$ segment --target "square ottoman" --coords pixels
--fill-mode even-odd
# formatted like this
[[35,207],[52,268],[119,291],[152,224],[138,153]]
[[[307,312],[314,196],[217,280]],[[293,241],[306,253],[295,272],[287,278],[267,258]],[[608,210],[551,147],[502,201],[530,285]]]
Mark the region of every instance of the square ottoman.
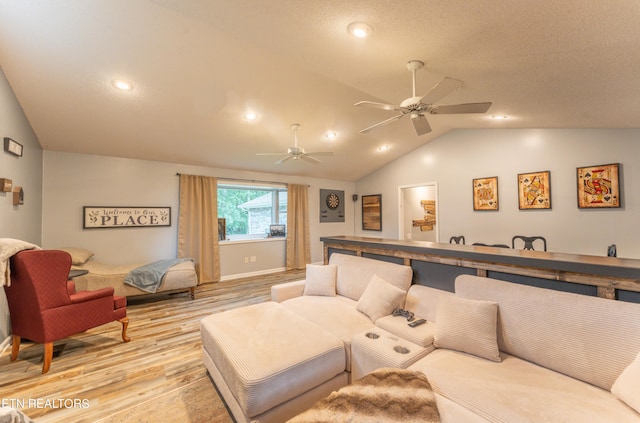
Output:
[[275,302],[267,302],[231,310],[209,316],[201,320],[201,336],[203,345],[204,363],[231,411],[238,422],[269,422],[284,421],[307,409],[320,399],[348,383],[344,345],[339,338]]

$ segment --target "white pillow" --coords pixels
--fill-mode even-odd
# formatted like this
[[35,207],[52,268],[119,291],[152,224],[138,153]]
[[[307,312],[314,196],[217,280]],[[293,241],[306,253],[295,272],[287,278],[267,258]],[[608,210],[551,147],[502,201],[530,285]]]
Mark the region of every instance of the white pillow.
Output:
[[612,394],[614,395],[636,411],[636,412],[640,413],[640,395],[638,395],[638,387],[640,384],[640,352],[631,364],[625,368],[623,372],[618,376],[611,389]]
[[497,340],[497,322],[498,304],[494,302],[466,299],[458,297],[443,298],[438,305],[436,315],[436,326],[434,338],[434,345],[438,348],[445,348],[463,352],[497,362],[501,362]]
[[336,296],[337,265],[317,265],[307,264],[306,269],[306,278],[303,295],[316,296]]
[[94,253],[88,250],[80,248],[70,247],[66,247],[59,250],[65,251],[71,255],[72,260],[72,264],[75,265],[81,266],[87,262],[92,256],[93,258]]
[[374,274],[362,295],[356,305],[357,310],[365,314],[374,322],[378,319],[391,313],[402,305],[406,296],[406,292],[400,289]]

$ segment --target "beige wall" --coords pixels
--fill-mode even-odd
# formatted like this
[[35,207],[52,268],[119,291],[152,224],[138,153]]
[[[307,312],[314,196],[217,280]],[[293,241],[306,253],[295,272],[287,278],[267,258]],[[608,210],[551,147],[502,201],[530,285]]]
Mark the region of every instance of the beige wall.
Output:
[[[85,248],[95,252],[95,259],[112,264],[142,263],[158,259],[175,257],[177,253],[178,173],[279,182],[309,184],[310,226],[312,261],[321,262],[323,251],[319,237],[327,235],[353,234],[353,203],[348,201],[345,223],[319,223],[319,189],[333,189],[345,191],[345,198],[351,198],[355,183],[327,179],[294,177],[282,175],[200,167],[149,161],[45,151],[44,158],[43,245],[47,248],[73,246]],[[172,210],[172,227],[86,230],[82,228],[82,206],[170,206]],[[284,268],[284,249],[276,242],[229,244],[221,246],[222,277],[257,273]],[[244,257],[256,257],[255,262],[244,263]]]
[[[452,235],[464,235],[467,242],[504,243],[510,244],[513,234],[546,236],[550,251],[605,255],[608,244],[617,243],[619,257],[640,258],[640,244],[637,237],[637,223],[640,218],[640,205],[638,197],[640,184],[640,129],[598,129],[594,130],[550,129],[525,130],[455,130],[421,147],[357,182],[356,189],[358,194],[383,194],[383,232],[361,231],[360,210],[356,212],[358,235],[398,238],[398,187],[428,181],[438,182],[438,220],[440,240],[446,242]],[[585,210],[577,208],[576,179],[576,167],[620,162],[622,166],[622,207],[618,209]],[[546,170],[551,172],[552,210],[519,210],[517,194],[517,174]],[[499,211],[473,211],[472,196],[472,178],[499,176]]]
[[[25,194],[24,205],[14,206],[12,193],[0,192],[0,238],[16,238],[37,244],[41,244],[42,186],[42,152],[37,138],[33,131],[4,75],[0,69],[0,178],[10,178],[14,185],[22,186]],[[6,340],[10,330],[9,313],[4,288],[0,292],[0,352],[6,344]],[[23,157],[17,157],[4,152],[3,145],[4,137],[9,137],[23,144]]]

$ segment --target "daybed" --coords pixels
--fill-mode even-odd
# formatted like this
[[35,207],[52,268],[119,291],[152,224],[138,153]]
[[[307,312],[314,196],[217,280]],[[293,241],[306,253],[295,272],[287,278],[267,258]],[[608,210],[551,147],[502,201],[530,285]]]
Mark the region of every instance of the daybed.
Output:
[[126,277],[131,271],[149,264],[112,265],[93,260],[93,252],[80,248],[61,248],[72,255],[72,270],[83,270],[89,273],[73,278],[78,290],[92,290],[107,287],[113,287],[116,295],[129,297],[154,293],[169,292],[183,290],[189,290],[192,298],[194,297],[195,287],[199,284],[193,261],[189,260],[171,262],[176,264],[168,268],[161,277],[160,283],[156,290],[149,289],[143,290],[137,287],[124,283]]
[[[381,367],[404,367],[424,374],[433,388],[442,422],[640,422],[640,396],[636,393],[640,374],[640,305],[636,304],[550,290],[473,276],[458,276],[455,294],[414,284],[405,292],[411,277],[411,267],[333,253],[328,266],[309,266],[306,280],[273,286],[271,303],[266,303],[263,309],[251,306],[206,317],[201,324],[205,364],[238,422],[285,421],[311,406],[318,395],[326,395],[327,389],[339,390],[346,382],[345,374],[351,382]],[[406,317],[389,315],[398,305],[429,321],[423,325],[409,329]],[[346,371],[338,373],[340,362],[335,350],[342,343]],[[395,268],[406,269],[404,274]]]

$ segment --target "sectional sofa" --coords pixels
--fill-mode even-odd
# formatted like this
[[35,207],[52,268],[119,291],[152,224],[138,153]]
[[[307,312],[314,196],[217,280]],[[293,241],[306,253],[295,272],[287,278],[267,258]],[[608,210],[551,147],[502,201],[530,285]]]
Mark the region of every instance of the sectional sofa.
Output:
[[[455,294],[411,283],[412,274],[410,266],[333,253],[327,266],[308,266],[306,280],[278,285],[272,288],[272,302],[254,305],[210,316],[202,320],[201,329],[205,364],[238,422],[283,422],[310,407],[318,400],[377,369],[385,367],[406,368],[426,375],[433,389],[442,422],[640,422],[640,401],[637,389],[640,377],[640,305],[510,283],[489,278],[463,275],[456,279]],[[391,314],[399,307],[427,320],[426,324],[411,328],[406,317]]]

